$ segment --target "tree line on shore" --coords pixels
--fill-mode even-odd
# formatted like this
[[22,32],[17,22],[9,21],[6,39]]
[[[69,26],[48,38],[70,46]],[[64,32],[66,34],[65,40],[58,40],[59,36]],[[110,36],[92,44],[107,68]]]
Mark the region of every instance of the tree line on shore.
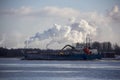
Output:
[[[90,45],[91,48],[94,48],[98,50],[98,52],[102,53],[103,54],[110,53],[114,53],[116,55],[120,55],[120,46],[117,44],[113,44],[110,42],[100,42],[96,41],[91,44]],[[26,48],[28,49],[24,48],[20,48],[16,49],[11,48],[11,49],[0,47],[0,57],[22,57],[23,56],[23,52],[21,51],[28,50],[32,50],[41,51],[39,50],[44,51],[42,49],[36,48],[32,49],[34,48]],[[56,50],[49,50],[49,49],[46,51],[51,52]]]
[[117,44],[113,44],[110,42],[102,42],[102,43],[95,41],[97,42],[93,42],[92,47],[92,48],[96,48],[99,52],[104,53],[106,52],[111,53],[109,52],[114,53],[117,55],[120,55],[120,46],[116,43]]

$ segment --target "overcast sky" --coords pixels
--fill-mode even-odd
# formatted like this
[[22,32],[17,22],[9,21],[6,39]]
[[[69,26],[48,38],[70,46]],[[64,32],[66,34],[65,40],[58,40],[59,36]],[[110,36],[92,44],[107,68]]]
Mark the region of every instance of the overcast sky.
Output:
[[[91,30],[90,34],[96,34],[92,36],[93,41],[101,41],[99,42],[106,41],[110,41],[113,43],[119,43],[120,45],[120,36],[119,38],[120,30],[120,0],[0,0],[0,46],[5,46],[9,48],[22,48],[26,45],[24,44],[26,40],[30,41],[29,47],[33,47],[46,48],[45,45],[50,44],[50,47],[55,48],[57,47],[60,48],[62,47],[58,45],[62,45],[68,44],[67,40],[71,40],[72,43],[73,41],[71,38],[71,34],[76,30],[79,35],[74,34],[76,35],[75,39],[79,42],[83,42],[81,38],[77,39],[76,37],[80,36],[78,35],[85,36],[86,34],[84,33],[89,32],[86,30]],[[84,27],[87,23],[87,27],[85,28],[86,32],[81,32],[81,30],[77,30],[79,28],[74,29],[74,27],[79,27],[79,25],[82,26],[82,22],[85,24],[82,28],[84,29]],[[54,39],[58,39],[56,40],[52,40],[53,35],[48,35],[50,28],[53,32],[52,34],[59,36],[60,38],[54,36]],[[78,26],[72,26],[70,25],[75,24],[78,23]],[[51,29],[58,30],[58,33],[55,32]],[[58,34],[62,32],[62,36],[64,35],[64,37],[62,37]],[[41,39],[41,36],[46,36],[44,39]],[[61,26],[57,26],[53,24],[58,24]],[[74,23],[70,21],[74,19]],[[36,36],[37,33],[39,33],[39,36]],[[66,39],[64,42],[62,39]],[[70,31],[69,31],[69,28],[72,30]],[[31,38],[32,36],[32,40],[30,40]],[[51,45],[50,42],[52,42],[52,43]],[[69,26],[68,27],[64,27],[67,26]],[[68,33],[65,31],[68,31]],[[57,42],[53,43],[55,41]],[[65,38],[70,38],[68,39]]]

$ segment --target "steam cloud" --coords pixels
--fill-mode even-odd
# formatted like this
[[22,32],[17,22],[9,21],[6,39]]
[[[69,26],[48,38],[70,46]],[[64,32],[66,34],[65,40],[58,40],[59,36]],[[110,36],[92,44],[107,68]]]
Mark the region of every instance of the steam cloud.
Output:
[[2,35],[2,40],[0,42],[0,46],[4,45],[5,39],[5,35]]
[[[1,9],[0,11],[0,15],[2,22],[4,22],[2,26],[0,28],[0,46],[8,45],[6,46],[9,48],[23,48],[25,42],[26,48],[28,43],[29,48],[30,47],[41,47],[39,48],[51,47],[48,45],[50,45],[55,48],[59,48],[68,43],[81,42],[85,41],[85,39],[86,35],[90,33],[91,36],[95,36],[91,38],[95,41],[101,41],[99,42],[109,41],[113,43],[114,44],[116,43],[120,45],[120,21],[120,9],[119,5],[114,5],[112,9],[108,8],[105,12],[106,13],[101,13],[97,12],[97,10],[94,12],[83,12],[73,8],[68,7],[64,8],[60,8],[55,6],[53,8],[52,6],[44,7],[40,9],[34,9],[31,7],[24,6],[24,7],[9,9]],[[28,35],[32,33],[39,28],[35,27],[33,31],[30,31],[34,28],[33,27],[25,23],[29,23],[34,24],[34,26],[40,25],[42,26],[46,26],[51,25],[51,23],[65,23],[65,20],[69,18],[69,17],[74,16],[68,21],[72,22],[68,24],[63,26],[63,24],[62,25],[54,24],[52,28],[50,28],[42,33],[40,32],[35,33],[33,36],[29,36],[29,38],[25,41],[24,41]],[[27,27],[27,30],[29,26],[30,30],[29,33],[25,30]],[[23,26],[18,26],[18,24],[26,24]],[[5,39],[2,34],[6,34],[6,35]],[[86,19],[84,20],[76,21],[79,20],[80,19]],[[74,19],[75,16],[77,20]],[[41,21],[39,24],[38,21]],[[41,27],[44,29],[46,28]],[[54,44],[59,43],[56,45]],[[10,24],[10,25],[8,24],[9,22]],[[10,29],[7,28],[10,27]],[[20,30],[18,29],[19,27],[20,29]]]
[[72,18],[70,19],[71,23],[69,25],[61,26],[63,25],[54,24],[52,28],[48,29],[48,30],[43,32],[43,33],[38,32],[33,36],[32,36],[27,40],[25,42],[25,47],[26,47],[31,43],[36,41],[37,38],[39,41],[40,41],[48,39],[50,39],[50,41],[46,46],[47,49],[48,47],[48,46],[56,42],[60,44],[68,41],[72,43],[83,42],[84,42],[85,39],[87,35],[94,36],[96,35],[96,27],[91,26],[86,20],[83,20],[83,19],[78,22],[74,20],[76,19]]

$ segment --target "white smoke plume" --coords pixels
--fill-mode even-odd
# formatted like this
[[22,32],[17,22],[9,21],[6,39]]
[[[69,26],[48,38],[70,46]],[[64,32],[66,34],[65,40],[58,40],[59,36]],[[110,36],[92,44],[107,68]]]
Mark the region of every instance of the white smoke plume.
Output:
[[4,41],[5,43],[5,35],[2,35],[2,40],[0,42],[0,46],[4,47],[5,45]]
[[60,44],[68,41],[72,43],[83,42],[84,42],[84,41],[86,37],[86,36],[90,34],[91,36],[95,36],[96,34],[96,27],[91,26],[86,20],[80,20],[79,22],[75,21],[74,22],[72,21],[73,22],[69,25],[62,26],[57,24],[54,24],[54,26],[46,31],[45,31],[42,33],[37,32],[34,36],[32,36],[27,40],[25,42],[26,47],[31,43],[36,41],[37,38],[40,42],[41,41],[46,39],[50,39],[50,41],[46,46],[46,48],[50,45],[56,42]]

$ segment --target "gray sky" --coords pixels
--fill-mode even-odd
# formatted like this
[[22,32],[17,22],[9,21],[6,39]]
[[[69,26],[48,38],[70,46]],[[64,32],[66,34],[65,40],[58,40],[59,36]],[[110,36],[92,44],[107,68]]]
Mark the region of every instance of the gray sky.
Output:
[[[71,37],[72,32],[75,31],[74,27],[76,26],[72,26],[71,25],[72,23],[68,20],[73,18],[75,19],[74,24],[80,22],[82,22],[81,20],[83,20],[87,22],[89,26],[85,29],[91,28],[92,30],[91,25],[95,30],[95,32],[91,31],[92,35],[94,32],[95,34],[96,35],[92,36],[93,41],[101,41],[99,42],[106,41],[110,41],[113,43],[119,43],[120,45],[120,36],[119,38],[120,30],[120,26],[119,28],[120,22],[120,1],[118,0],[0,0],[0,46],[5,46],[9,48],[23,48],[25,45],[25,41],[31,39],[31,37],[35,37],[36,33],[39,32],[39,38],[34,38],[35,40],[28,45],[31,47],[47,48],[45,46],[51,42],[53,43],[49,47],[56,48],[61,48],[61,46],[72,42],[66,41],[68,40],[72,40]],[[57,43],[57,40],[54,44],[51,40],[54,38],[50,36],[52,35],[47,35],[47,38],[43,39],[42,40],[40,35],[45,36],[46,36],[45,30],[47,33],[49,29],[55,29],[53,24],[59,24],[62,32],[67,30],[69,27],[65,28],[64,26],[71,26],[72,31],[68,35],[67,37],[62,37],[58,35],[60,38],[53,37],[58,40],[59,39],[63,41],[61,44]],[[81,38],[76,38],[77,37],[81,34],[82,37],[86,34],[76,29],[77,33],[74,35],[78,35],[74,38],[79,41],[82,41]],[[64,33],[66,33],[61,35],[65,35],[68,33],[64,32]],[[62,34],[60,33],[52,33],[55,34]],[[68,38],[64,41],[63,40],[64,38]],[[83,25],[80,23],[80,27],[81,26]]]

